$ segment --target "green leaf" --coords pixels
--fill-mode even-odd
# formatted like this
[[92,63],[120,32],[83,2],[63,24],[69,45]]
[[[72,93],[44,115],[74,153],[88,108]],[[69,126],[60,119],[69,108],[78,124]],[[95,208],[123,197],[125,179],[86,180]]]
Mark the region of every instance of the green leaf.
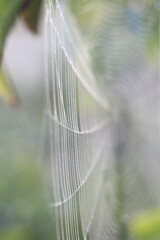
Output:
[[2,72],[1,70],[0,72],[0,98],[1,98],[7,102],[8,102],[13,105],[15,106],[16,105],[20,102],[19,101],[12,86],[11,85],[7,80],[5,76]]
[[3,49],[7,34],[14,21],[16,16],[20,9],[24,0],[0,0],[0,61],[1,61]]
[[134,237],[133,239],[136,240],[159,240],[160,238],[160,209],[156,209],[158,210],[150,210],[143,213],[139,214],[136,216],[134,218],[131,223],[131,232],[133,233]]
[[26,7],[22,12],[22,17],[25,21],[30,29],[35,32],[37,31],[38,20],[39,18],[40,12],[42,1],[43,0],[31,0],[33,1],[29,1]]

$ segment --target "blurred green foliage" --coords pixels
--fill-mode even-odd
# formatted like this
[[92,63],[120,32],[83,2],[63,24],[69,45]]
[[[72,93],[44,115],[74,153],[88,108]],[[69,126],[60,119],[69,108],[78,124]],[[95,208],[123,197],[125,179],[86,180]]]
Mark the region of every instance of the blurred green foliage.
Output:
[[7,102],[11,103],[10,104],[15,106],[16,105],[20,102],[19,101],[16,95],[15,91],[13,91],[13,88],[11,83],[9,82],[8,81],[3,72],[1,70],[0,73],[0,98],[1,98]]
[[11,27],[16,16],[18,12],[19,11],[22,4],[23,0],[0,0],[0,59],[1,61],[3,49],[6,38],[10,28]]
[[[17,16],[20,15],[24,20],[29,28],[34,32],[36,32],[38,27],[38,20],[39,18],[42,1],[43,0],[0,0],[0,64],[1,64],[3,53],[3,51],[8,34]],[[14,105],[17,103],[17,98],[13,95],[13,91],[7,82],[4,77],[4,75],[1,70],[0,75],[0,97]]]
[[37,165],[33,159],[25,161],[22,156],[21,160],[16,160],[11,159],[9,163],[0,159],[0,240],[36,240],[53,239],[54,234],[53,229],[51,217],[47,206],[47,202],[44,195],[41,172]]
[[6,230],[1,231],[0,235],[0,239],[3,240],[15,239],[18,240],[27,240],[32,239],[32,238],[29,233],[30,232],[25,231],[27,230],[20,226],[15,226],[8,229],[4,229]]
[[18,15],[21,13],[31,30],[36,31],[37,29],[37,24],[39,16],[40,9],[41,3],[43,1],[39,0],[0,0],[0,57],[2,57],[2,55],[4,44],[6,40],[8,33],[10,29],[13,24],[16,17]]
[[133,219],[130,224],[130,229],[133,235],[133,239],[136,240],[159,240],[160,238],[160,209],[152,209],[145,212],[139,213]]
[[21,15],[24,20],[27,24],[30,29],[34,32],[36,32],[38,27],[38,22],[41,8],[42,0],[31,0],[27,1],[24,2],[27,2],[25,6],[24,7],[23,9],[22,7],[22,13]]

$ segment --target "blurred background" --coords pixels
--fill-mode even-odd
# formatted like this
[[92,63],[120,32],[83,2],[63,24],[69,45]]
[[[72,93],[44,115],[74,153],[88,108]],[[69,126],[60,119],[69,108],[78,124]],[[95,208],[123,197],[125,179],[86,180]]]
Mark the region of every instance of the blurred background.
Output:
[[[44,101],[44,6],[42,2],[38,20],[37,32],[31,31],[24,19],[16,16],[8,32],[3,49],[3,57],[1,65],[0,86],[0,240],[44,240],[55,239],[54,219],[48,206],[49,185],[44,174],[44,166],[40,158],[40,143],[42,139],[41,132],[43,122],[42,117],[45,106]],[[116,1],[104,0],[67,0],[66,4],[71,14],[74,22],[79,28],[82,34],[86,45],[90,52],[93,70],[100,84],[113,103],[120,99],[121,105],[117,105],[116,113],[126,105],[127,99],[131,99],[128,109],[131,120],[137,117],[139,129],[134,123],[132,129],[134,137],[128,141],[134,143],[134,149],[126,156],[133,157],[135,148],[141,158],[154,158],[159,168],[159,136],[157,136],[159,129],[159,72],[158,68],[159,54],[159,0],[143,0],[139,1],[125,0]],[[132,222],[128,222],[129,236],[120,240],[131,239],[133,233],[135,240],[160,240],[160,218],[159,199],[158,192],[150,207],[138,214]],[[156,178],[157,192],[159,190],[159,172],[157,167]],[[144,145],[149,146],[151,152],[141,151]],[[143,79],[137,90],[136,86],[139,78]],[[0,0],[0,8],[4,8],[4,1]],[[118,126],[122,126],[121,119],[118,119]],[[125,89],[125,81],[131,84]],[[152,143],[147,143],[152,134]],[[137,137],[139,132],[142,139]],[[128,80],[135,78],[135,82]],[[140,143],[135,144],[138,138]],[[150,167],[151,171],[156,165]],[[127,132],[126,128],[120,128]],[[135,133],[134,126],[137,132]]]
[[[3,53],[2,70],[4,76],[0,80],[0,240],[16,240],[53,239],[53,220],[49,210],[47,197],[44,191],[44,178],[42,179],[42,167],[40,163],[39,154],[40,135],[42,118],[42,111],[44,107],[44,69],[43,48],[44,44],[43,23],[43,8],[39,17],[38,28],[36,33],[30,30],[24,20],[20,19],[20,17],[16,17],[14,23],[10,29],[6,39],[5,46]],[[0,8],[5,3],[5,1],[0,1]]]

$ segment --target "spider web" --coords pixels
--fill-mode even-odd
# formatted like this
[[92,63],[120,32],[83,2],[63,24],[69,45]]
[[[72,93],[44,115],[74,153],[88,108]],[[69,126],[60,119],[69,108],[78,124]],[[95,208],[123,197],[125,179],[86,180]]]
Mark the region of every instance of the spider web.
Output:
[[[144,87],[150,88],[151,80],[154,79],[155,68],[149,68],[144,72],[148,65],[137,61],[133,76],[131,72],[131,62],[126,66],[121,65],[120,58],[115,54],[117,43],[112,42],[113,53],[109,51],[111,58],[117,59],[119,68],[112,69],[113,65],[105,59],[108,69],[112,72],[107,71],[107,81],[114,77],[114,82],[107,85],[108,90],[104,91],[98,83],[97,76],[92,72],[90,56],[79,33],[71,20],[65,5],[58,1],[47,0],[46,4],[45,31],[45,79],[47,124],[49,131],[50,155],[50,168],[52,179],[53,200],[49,205],[54,213],[57,240],[101,239],[120,239],[119,232],[119,224],[125,222],[138,210],[149,205],[151,201],[158,205],[160,197],[158,193],[158,187],[156,183],[159,178],[157,172],[153,170],[152,174],[146,173],[151,167],[151,157],[149,147],[146,157],[146,148],[142,147],[142,143],[148,144],[150,133],[155,131],[156,125],[146,119],[146,111],[149,97],[145,95],[147,104],[139,105]],[[116,108],[111,107],[110,102],[118,100],[117,108],[123,113],[119,115]],[[159,166],[156,156],[152,164],[152,170]],[[131,60],[133,64],[138,55],[133,50]],[[125,206],[120,204],[119,198],[125,198]],[[145,131],[145,124],[149,124],[150,132]],[[130,40],[126,39],[122,43],[130,45]],[[151,152],[153,144],[157,146],[157,142],[154,137],[151,148]],[[141,176],[145,180],[144,184],[137,176]],[[123,62],[126,55],[120,53]],[[123,195],[116,189],[123,189]],[[140,81],[135,80],[135,76],[139,76]],[[147,184],[147,192],[142,193]],[[123,115],[124,107],[128,110]],[[112,32],[113,36],[116,40],[117,36]],[[150,109],[155,109],[151,103]],[[118,22],[117,17],[113,22]],[[114,70],[118,75],[113,75]],[[137,43],[141,46],[141,40]],[[115,110],[115,116],[111,111]],[[139,141],[134,140],[138,137]],[[115,212],[120,209],[118,214]]]

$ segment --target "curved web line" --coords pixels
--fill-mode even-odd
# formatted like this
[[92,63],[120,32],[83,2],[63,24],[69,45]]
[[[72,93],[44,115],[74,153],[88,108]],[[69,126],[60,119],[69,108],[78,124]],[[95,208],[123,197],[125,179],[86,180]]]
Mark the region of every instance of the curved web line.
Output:
[[[58,39],[61,46],[61,50],[62,49],[67,60],[69,65],[70,65],[77,77],[81,82],[86,89],[97,102],[98,103],[99,103],[101,107],[107,110],[108,110],[108,106],[107,102],[102,99],[99,94],[96,93],[88,84],[81,75],[80,73],[74,64],[67,51],[60,37],[59,32],[58,32],[55,24],[51,16],[51,14],[47,9],[47,13],[49,20],[53,27]],[[53,8],[52,4],[51,5]]]
[[63,127],[68,130],[74,133],[79,134],[91,134],[101,130],[102,129],[107,125],[107,119],[105,119],[99,123],[95,126],[91,128],[86,130],[87,131],[78,131],[70,128],[66,126],[60,122],[48,111],[47,110],[47,115],[53,120],[60,126]]
[[53,207],[57,207],[63,204],[64,204],[74,197],[76,193],[78,193],[82,187],[87,181],[94,170],[96,166],[99,161],[100,157],[102,154],[104,150],[105,145],[106,145],[104,141],[102,141],[101,145],[102,145],[97,153],[95,158],[92,164],[92,165],[88,171],[85,177],[82,181],[78,188],[74,191],[74,193],[67,198],[61,201],[54,203],[50,203],[49,206],[51,207],[55,206]]

